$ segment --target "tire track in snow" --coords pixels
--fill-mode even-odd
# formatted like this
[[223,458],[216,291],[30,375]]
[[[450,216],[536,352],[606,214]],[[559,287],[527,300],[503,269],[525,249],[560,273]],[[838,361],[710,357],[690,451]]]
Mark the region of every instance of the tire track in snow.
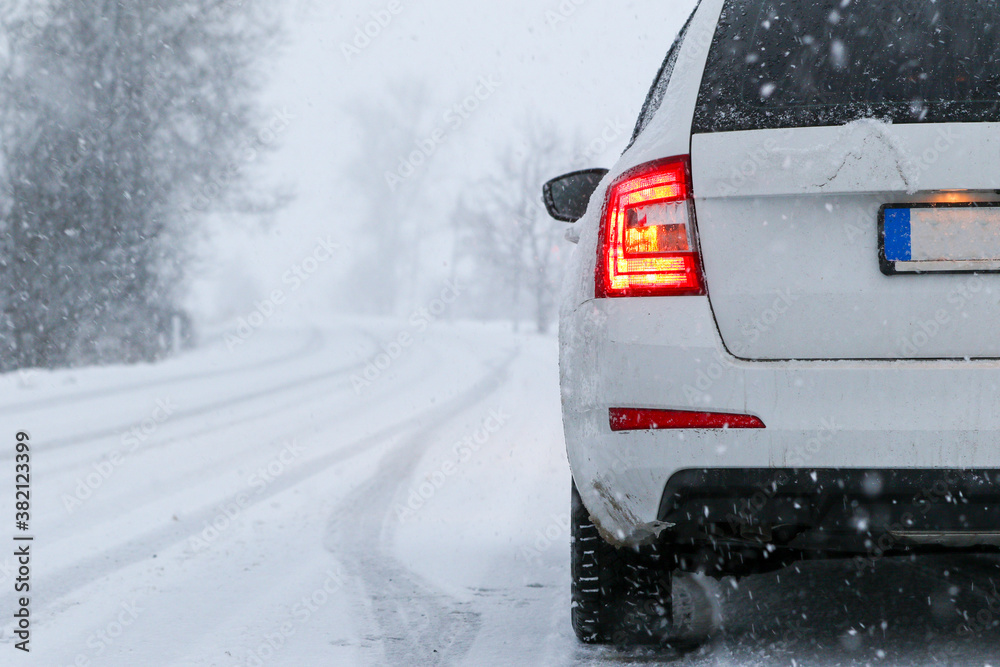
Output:
[[[263,437],[241,438],[243,446],[195,470],[177,471],[174,481],[170,485],[172,497],[198,487],[206,478],[211,479],[229,473],[245,464],[247,452],[259,448],[262,444],[278,439],[295,441],[299,438],[311,437],[335,426],[343,425],[345,419],[363,418],[368,412],[351,406],[328,414],[319,422],[309,421],[305,427],[290,432],[283,427],[280,432]],[[225,432],[235,426],[260,421],[265,425],[276,422],[276,417],[317,402],[332,400],[337,394],[324,391],[270,405],[267,411],[256,411],[222,423],[205,426],[179,435],[148,442],[129,456],[129,460],[164,449],[175,444],[193,444],[191,440],[216,432]],[[407,390],[425,380],[431,370],[440,367],[440,352],[431,347],[429,357],[423,360],[418,372],[410,373],[411,377],[393,382],[391,396]],[[141,508],[164,499],[157,491],[137,497],[128,492],[112,495],[109,500],[118,498],[132,509]],[[54,478],[60,475],[69,475],[82,469],[89,472],[94,460],[88,459],[46,468],[46,477]],[[66,517],[60,514],[60,521],[72,520],[72,516]],[[102,520],[93,525],[100,527],[108,522]],[[61,522],[56,528],[57,533],[64,530]],[[67,486],[64,491],[72,495],[72,489]],[[410,424],[405,419],[397,424]],[[376,400],[385,401],[387,397],[383,396]],[[364,451],[354,451],[352,457]],[[184,456],[182,449],[177,456]],[[228,502],[223,498],[220,503]]]
[[[45,592],[50,599],[43,604],[43,610],[49,607],[51,603],[103,577],[142,561],[201,532],[205,524],[218,516],[220,507],[237,503],[239,498],[251,495],[245,491],[216,500],[200,511],[179,517],[177,521],[135,537],[123,544],[86,557],[48,577],[40,577],[39,590]],[[286,472],[270,484],[264,492],[254,495],[250,503],[243,505],[245,511],[303,482],[327,471],[330,467],[363,453],[378,444],[403,433],[420,418],[415,418],[369,436],[331,454],[309,462],[308,468]]]
[[[196,472],[188,470],[177,473],[177,479],[171,485],[171,495],[183,494],[208,478],[233,471],[246,461],[246,451],[259,448],[263,441],[270,441],[279,437],[293,442],[300,438],[322,433],[329,428],[343,424],[345,418],[356,417],[360,414],[356,408],[349,408],[329,415],[319,423],[310,422],[308,426],[290,433],[283,429],[282,433],[260,439],[245,439],[245,445],[241,449],[231,452],[224,458],[213,461],[210,466],[199,467]],[[274,422],[276,416],[287,410],[299,408],[312,402],[329,399],[329,394],[304,399],[300,397],[287,401],[265,413],[259,412],[245,416],[237,420],[210,426],[192,432],[147,444],[135,452],[133,456],[161,449],[175,443],[189,441],[193,438],[229,429],[235,426],[258,420]],[[121,498],[121,503],[127,503],[131,509],[143,507],[163,499],[161,495],[155,494],[139,497],[131,495]],[[91,463],[79,462],[46,470],[46,477],[69,473]],[[411,378],[407,382],[392,385],[395,392],[408,389],[423,380],[423,376]],[[366,451],[360,447],[343,458],[342,462]],[[220,499],[216,506],[223,505],[232,499]],[[409,425],[412,420],[404,420],[395,426]],[[95,525],[104,525],[104,521]]]
[[[40,409],[60,408],[77,403],[153,387],[170,385],[255,371],[273,366],[285,364],[324,349],[325,338],[318,329],[312,329],[305,343],[296,350],[287,354],[248,365],[179,375],[123,385],[119,385],[93,390],[29,401],[17,404],[0,406],[0,415],[17,414]],[[364,334],[372,340],[376,340],[372,335]]]
[[[273,421],[277,415],[316,403],[330,400],[334,394],[315,392],[306,396],[298,396],[283,401],[270,403],[266,412],[257,410],[220,423],[197,427],[195,430],[164,438],[154,437],[129,454],[129,459],[159,450],[174,444],[183,442],[257,421]],[[344,418],[359,415],[356,407],[328,414],[326,419],[306,430],[288,434],[285,428],[277,437],[288,439],[307,433],[320,431],[330,422],[338,422]],[[75,461],[46,468],[47,476],[53,476],[70,473],[81,468],[88,471],[95,461],[89,458],[84,461]],[[408,389],[423,380],[422,376],[392,385],[395,390]],[[234,456],[240,456],[246,449],[259,446],[259,440],[247,441],[247,446],[235,453]]]
[[[143,561],[196,535],[219,514],[219,507],[238,502],[239,497],[249,495],[245,491],[217,500],[197,512],[188,514],[175,521],[140,535],[122,544],[88,556],[47,576],[38,576],[39,604],[39,616],[57,604],[59,600],[109,575]],[[325,473],[335,465],[369,451],[378,444],[404,435],[413,428],[426,429],[428,421],[432,424],[451,418],[465,409],[469,394],[484,384],[500,384],[513,357],[480,383],[458,398],[360,439],[325,456],[308,462],[308,466],[292,469],[276,479],[262,492],[255,494],[249,503],[244,505],[244,512],[295,486]]]
[[407,437],[385,454],[375,475],[338,506],[328,531],[326,546],[337,558],[348,575],[362,587],[355,599],[370,599],[365,611],[372,625],[369,635],[381,643],[383,664],[417,664],[424,665],[453,664],[467,653],[479,631],[481,623],[480,614],[471,608],[471,603],[460,601],[439,590],[397,560],[391,553],[395,518],[391,515],[395,497],[410,480],[416,465],[425,452],[427,444],[446,423],[481,403],[504,384],[511,366],[520,352],[516,349],[488,376],[445,409],[436,412],[434,421]]
[[[303,377],[298,377],[280,384],[242,394],[212,403],[204,404],[196,408],[174,412],[169,419],[171,425],[179,423],[224,409],[264,398],[274,394],[304,387],[354,373],[364,369],[371,360],[367,359],[349,365]],[[35,451],[43,454],[71,446],[75,446],[111,437],[119,436],[135,425],[134,420],[130,422],[100,429],[76,436],[48,441],[45,446],[36,446]],[[10,452],[0,455],[0,460],[13,460],[14,453]]]

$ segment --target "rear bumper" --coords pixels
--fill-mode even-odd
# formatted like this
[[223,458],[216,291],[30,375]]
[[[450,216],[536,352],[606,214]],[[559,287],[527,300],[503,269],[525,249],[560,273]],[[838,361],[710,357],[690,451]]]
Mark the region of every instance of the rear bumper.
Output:
[[710,540],[737,545],[765,543],[794,549],[877,554],[899,549],[938,546],[1000,546],[1000,470],[882,469],[873,470],[719,469],[678,472],[669,479],[660,504],[659,519],[672,524],[675,540]]
[[[562,315],[561,368],[565,432],[570,463],[584,502],[607,540],[621,544],[635,544],[651,540],[666,527],[661,505],[668,482],[683,470],[911,470],[944,471],[1000,469],[1000,361],[951,361],[750,362],[736,359],[723,347],[706,297],[591,300]],[[767,425],[763,430],[611,432],[608,416],[609,407],[693,409],[756,415]]]

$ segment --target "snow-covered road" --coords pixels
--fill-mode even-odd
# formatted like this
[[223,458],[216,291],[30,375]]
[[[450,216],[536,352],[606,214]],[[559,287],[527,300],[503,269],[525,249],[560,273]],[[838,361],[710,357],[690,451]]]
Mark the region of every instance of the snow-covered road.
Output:
[[[512,335],[504,328],[470,324],[432,326],[427,332],[402,324],[351,321],[260,331],[232,350],[218,337],[182,357],[157,365],[0,376],[0,435],[12,443],[1,450],[0,541],[13,537],[13,437],[19,429],[32,434],[32,653],[16,652],[9,621],[0,644],[0,665],[117,665],[592,664],[670,662],[693,665],[794,664],[996,664],[1000,600],[991,583],[1000,575],[995,558],[889,560],[861,572],[851,563],[818,563],[715,587],[723,627],[717,640],[693,654],[630,652],[579,646],[569,626],[568,523],[569,474],[562,447],[554,339]],[[5,620],[15,608],[13,547],[0,555],[0,602]]]

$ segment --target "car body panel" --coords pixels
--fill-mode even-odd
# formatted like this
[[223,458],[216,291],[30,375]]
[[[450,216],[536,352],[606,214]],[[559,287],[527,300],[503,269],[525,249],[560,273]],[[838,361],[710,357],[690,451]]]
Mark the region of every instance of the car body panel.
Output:
[[884,276],[879,265],[879,213],[882,205],[951,201],[999,201],[994,190],[1000,183],[1000,124],[894,125],[862,120],[840,127],[772,130],[694,135],[692,142],[692,164],[699,237],[712,306],[727,347],[738,356],[750,359],[1000,358],[1000,274]]
[[[665,484],[677,471],[706,468],[893,468],[1000,469],[1000,412],[995,408],[1000,379],[1000,361],[945,361],[757,362],[741,360],[729,354],[717,332],[708,300],[702,296],[659,299],[592,300],[578,307],[567,324],[578,333],[563,344],[564,419],[569,458],[577,485],[595,521],[607,537],[623,545],[646,542],[659,531],[658,511]],[[611,406],[652,406],[671,409],[696,409],[757,415],[766,423],[766,430],[702,430],[611,432],[608,410]]]

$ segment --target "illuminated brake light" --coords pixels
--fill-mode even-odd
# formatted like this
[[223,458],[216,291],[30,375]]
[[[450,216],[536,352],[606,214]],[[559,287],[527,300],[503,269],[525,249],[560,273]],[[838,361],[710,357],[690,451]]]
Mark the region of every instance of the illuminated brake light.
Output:
[[760,418],[750,415],[669,410],[612,408],[609,413],[611,431],[690,429],[762,429],[766,427]]
[[606,199],[599,248],[596,297],[601,298],[614,297],[684,295],[705,295],[694,231],[691,195],[689,157],[681,156],[647,164],[627,172],[610,186]]

